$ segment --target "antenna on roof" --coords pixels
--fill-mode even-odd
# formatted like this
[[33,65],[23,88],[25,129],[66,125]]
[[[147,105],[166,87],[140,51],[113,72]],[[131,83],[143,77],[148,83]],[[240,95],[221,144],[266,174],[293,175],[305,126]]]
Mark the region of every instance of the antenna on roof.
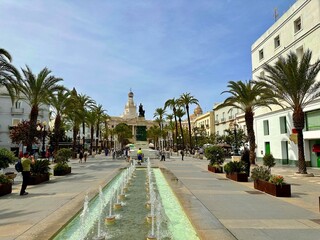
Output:
[[274,18],[275,22],[278,20],[279,16],[278,12],[278,8],[274,8]]

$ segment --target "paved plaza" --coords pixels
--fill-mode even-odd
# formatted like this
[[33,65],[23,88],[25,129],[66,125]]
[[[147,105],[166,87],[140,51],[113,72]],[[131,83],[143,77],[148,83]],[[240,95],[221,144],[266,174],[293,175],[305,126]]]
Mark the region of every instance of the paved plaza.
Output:
[[[283,166],[273,168],[271,173],[283,175],[286,181],[291,184],[292,198],[277,198],[253,189],[253,182],[243,183],[236,182],[226,179],[224,174],[215,174],[207,171],[207,161],[186,157],[184,162],[179,156],[175,155],[163,162],[156,160],[151,160],[153,165],[161,167],[171,185],[199,234],[200,239],[216,240],[235,239],[267,240],[274,239],[298,240],[320,239],[320,214],[319,209],[320,169],[308,169],[308,172],[313,172],[316,177],[308,178],[303,178],[295,176],[296,167]],[[29,196],[18,196],[21,185],[21,177],[19,173],[13,186],[13,193],[0,197],[0,240],[6,240],[17,239],[22,240],[37,239],[48,239],[82,208],[86,193],[91,198],[98,192],[99,186],[103,186],[117,174],[119,169],[129,164],[123,160],[116,160],[97,154],[94,158],[89,158],[87,162],[81,164],[76,160],[71,160],[72,174],[65,176],[51,176],[50,181],[42,184],[28,187]]]

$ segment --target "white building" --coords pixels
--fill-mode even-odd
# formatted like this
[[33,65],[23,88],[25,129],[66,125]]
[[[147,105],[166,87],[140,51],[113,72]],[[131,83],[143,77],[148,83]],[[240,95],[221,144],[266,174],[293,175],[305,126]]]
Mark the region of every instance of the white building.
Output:
[[[29,120],[29,117],[31,109],[30,106],[21,100],[16,101],[13,105],[9,96],[7,96],[7,90],[1,86],[0,91],[0,146],[16,152],[18,153],[20,147],[20,151],[22,146],[12,143],[9,134],[10,128],[17,125],[19,123],[24,120]],[[46,105],[41,105],[39,112],[38,121],[42,123],[44,121],[48,122],[49,116],[49,107]],[[41,145],[37,147],[41,147]]]
[[[312,50],[313,56],[312,62],[316,61],[320,56],[320,0],[299,0],[285,13],[258,39],[254,43],[251,48],[252,62],[252,74],[254,79],[265,74],[262,67],[264,63],[272,64],[277,60],[279,56],[285,56],[291,51],[296,52],[300,58],[307,49]],[[272,107],[272,113],[266,109],[261,109],[255,112],[255,129],[257,145],[257,156],[260,160],[265,153],[272,153],[277,160],[283,164],[295,164],[298,158],[297,145],[289,139],[293,129],[292,118],[292,110],[283,110],[278,107]],[[320,167],[319,163],[317,163],[317,155],[312,151],[313,145],[320,144],[320,99],[304,109],[306,118],[306,124],[304,132],[305,158],[308,166]]]

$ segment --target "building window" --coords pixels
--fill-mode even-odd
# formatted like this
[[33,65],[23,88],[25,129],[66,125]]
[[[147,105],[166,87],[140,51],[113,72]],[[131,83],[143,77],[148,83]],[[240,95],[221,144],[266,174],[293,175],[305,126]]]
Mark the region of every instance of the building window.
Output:
[[12,121],[12,126],[17,126],[21,121],[21,119],[19,119],[13,118]]
[[263,121],[264,135],[269,135],[269,124],[268,120],[265,120]]
[[287,133],[287,129],[286,116],[281,117],[279,118],[280,124],[280,133],[283,134]]
[[301,18],[300,17],[294,21],[294,33],[296,33],[301,30],[302,26],[301,22]]
[[264,53],[262,48],[259,52],[259,60],[262,60],[264,57]]
[[262,80],[265,76],[265,75],[264,71],[261,71],[260,74],[260,78],[262,78]]
[[275,38],[274,39],[274,47],[275,49],[279,47],[280,45],[280,36],[279,35]]
[[307,131],[320,130],[320,110],[315,110],[317,111],[311,111],[306,113],[306,127]]
[[17,101],[15,103],[15,107],[16,109],[20,109],[21,107],[21,102]]

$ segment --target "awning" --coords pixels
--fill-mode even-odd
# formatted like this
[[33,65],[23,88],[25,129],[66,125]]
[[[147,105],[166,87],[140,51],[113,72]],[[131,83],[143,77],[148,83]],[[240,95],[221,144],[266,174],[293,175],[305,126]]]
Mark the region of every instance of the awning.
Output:
[[312,146],[312,152],[320,152],[320,144],[316,144]]

